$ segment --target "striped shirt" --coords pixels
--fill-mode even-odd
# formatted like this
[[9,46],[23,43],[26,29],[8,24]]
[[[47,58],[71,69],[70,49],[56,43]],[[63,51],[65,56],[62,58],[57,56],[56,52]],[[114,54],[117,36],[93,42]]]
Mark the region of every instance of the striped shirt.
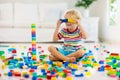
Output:
[[68,29],[64,28],[58,33],[59,40],[60,39],[62,39],[63,37],[64,41],[64,46],[69,47],[81,48],[81,44],[82,34],[80,33],[80,29],[77,27],[74,31],[70,32]]

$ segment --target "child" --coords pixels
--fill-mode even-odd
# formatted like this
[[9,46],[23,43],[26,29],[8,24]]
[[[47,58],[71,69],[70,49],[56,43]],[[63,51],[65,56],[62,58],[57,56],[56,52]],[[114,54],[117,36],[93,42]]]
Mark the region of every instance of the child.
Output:
[[62,19],[58,20],[55,31],[54,30],[53,41],[57,41],[62,39],[63,37],[64,41],[64,46],[63,44],[62,48],[57,48],[53,46],[49,46],[48,49],[51,54],[50,53],[49,59],[53,61],[57,60],[61,60],[71,62],[75,62],[77,58],[79,58],[83,56],[84,55],[84,51],[81,49],[82,45],[81,44],[81,40],[82,38],[85,39],[87,38],[87,34],[80,22],[81,17],[78,11],[73,9],[72,10],[68,10],[65,14],[64,17],[67,19],[71,19],[76,23],[69,22],[69,21],[65,23],[66,27],[67,28],[63,28],[60,32],[59,30],[61,23],[62,25],[62,20],[60,20]]

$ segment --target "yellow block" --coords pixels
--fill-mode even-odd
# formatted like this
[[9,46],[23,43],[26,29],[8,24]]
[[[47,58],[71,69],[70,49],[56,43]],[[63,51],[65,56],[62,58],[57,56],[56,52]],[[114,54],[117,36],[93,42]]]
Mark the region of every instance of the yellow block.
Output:
[[94,68],[95,67],[99,67],[100,65],[97,63],[93,63]]
[[56,77],[52,77],[51,80],[57,80]]
[[64,74],[65,73],[61,72],[56,73],[61,77],[64,75]]
[[68,22],[75,24],[76,22],[77,21],[71,18],[68,18]]
[[32,57],[36,58],[36,55],[32,55]]
[[6,68],[6,65],[4,64],[2,64],[1,68],[4,69]]
[[92,76],[91,75],[91,72],[87,72],[84,74],[88,77]]
[[89,56],[90,59],[91,57],[91,59],[95,57],[93,56]]
[[68,76],[67,75],[66,80],[72,80],[74,79],[70,76]]

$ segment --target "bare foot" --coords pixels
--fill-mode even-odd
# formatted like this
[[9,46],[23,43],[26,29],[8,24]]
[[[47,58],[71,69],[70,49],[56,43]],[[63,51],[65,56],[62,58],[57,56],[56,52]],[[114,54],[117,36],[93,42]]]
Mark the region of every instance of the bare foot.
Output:
[[68,57],[67,61],[70,62],[75,62],[76,60],[76,58],[74,57]]
[[51,55],[49,55],[49,59],[52,61],[54,61],[59,60],[59,59]]

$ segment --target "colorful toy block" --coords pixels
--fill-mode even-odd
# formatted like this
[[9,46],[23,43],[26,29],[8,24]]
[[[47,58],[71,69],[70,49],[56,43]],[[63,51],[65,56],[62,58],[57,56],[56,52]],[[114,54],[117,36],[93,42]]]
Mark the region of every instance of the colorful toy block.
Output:
[[60,19],[61,21],[66,23],[67,22],[75,24],[76,22],[77,21],[71,18],[67,18],[69,19]]
[[36,55],[36,25],[34,24],[31,25],[31,30],[32,42],[32,60],[37,60]]

